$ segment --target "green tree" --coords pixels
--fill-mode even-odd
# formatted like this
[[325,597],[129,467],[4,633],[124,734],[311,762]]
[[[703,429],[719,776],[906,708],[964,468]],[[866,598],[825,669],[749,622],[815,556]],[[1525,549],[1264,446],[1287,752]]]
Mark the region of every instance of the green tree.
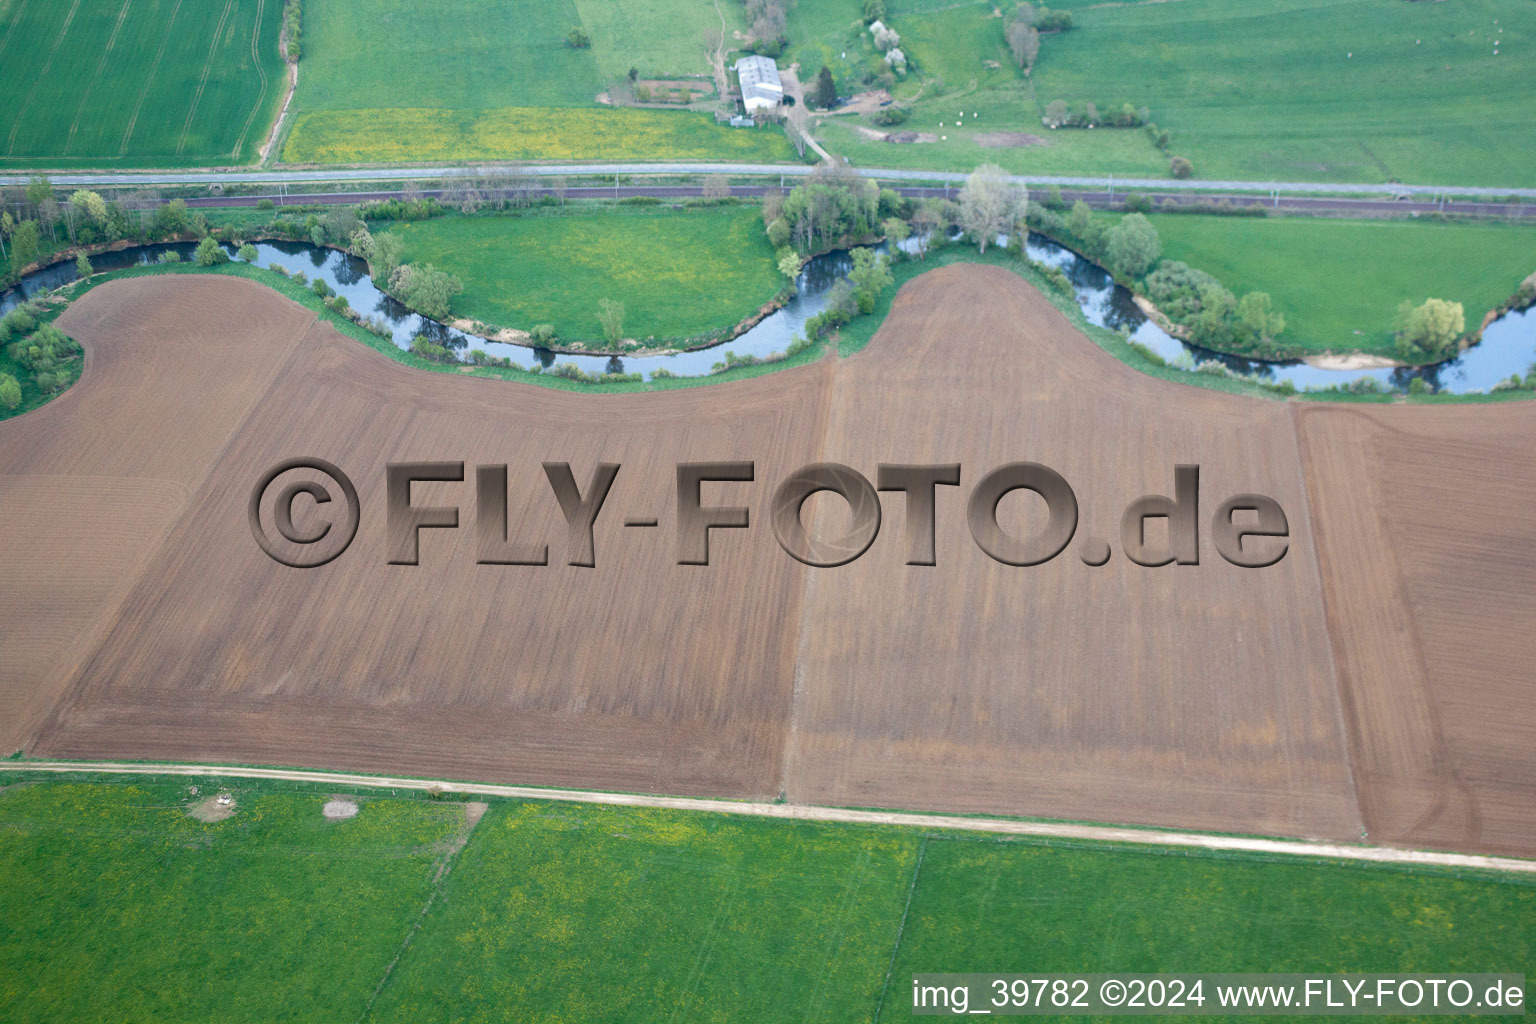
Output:
[[1079,199],[1072,206],[1069,215],[1069,226],[1072,233],[1080,238],[1086,237],[1092,218],[1092,210],[1085,201]]
[[39,261],[41,257],[38,224],[32,220],[25,220],[17,224],[12,233],[11,264],[14,273],[18,274],[24,267]]
[[191,218],[185,200],[175,199],[157,209],[155,217],[155,228],[164,235],[177,235],[187,232],[191,226]]
[[778,217],[767,225],[767,235],[771,244],[776,248],[782,247],[789,242],[791,231],[789,224],[783,217]]
[[236,254],[238,259],[248,263],[254,263],[258,258],[258,252],[255,246],[248,242],[239,246]]
[[580,25],[571,27],[566,38],[567,45],[576,49],[584,49],[590,47],[591,43],[589,35]]
[[780,273],[792,282],[797,279],[801,265],[801,258],[792,248],[784,247],[778,255],[777,264]]
[[999,233],[1013,231],[1024,219],[1027,212],[1027,192],[1024,186],[1011,182],[1006,171],[996,164],[985,164],[976,168],[968,177],[959,194],[960,223],[978,244],[982,254]]
[[868,24],[886,17],[887,10],[884,0],[864,0],[863,5],[864,23]]
[[868,248],[859,248],[852,251],[853,268],[847,277],[853,288],[858,310],[862,315],[872,313],[880,292],[892,284],[894,279],[887,258]]
[[0,407],[8,411],[13,410],[21,403],[22,395],[20,385],[16,378],[9,374],[0,373]]
[[623,339],[623,324],[625,313],[623,304],[611,299],[605,298],[598,301],[598,318],[601,324],[605,340],[612,345],[618,345]]
[[1232,293],[1221,285],[1212,283],[1201,287],[1199,291],[1199,310],[1190,326],[1192,338],[1198,345],[1220,351],[1230,349],[1233,340],[1232,319],[1236,306],[1236,301]]
[[219,243],[211,237],[205,237],[198,244],[194,253],[194,261],[198,266],[207,267],[229,261],[228,255]]
[[105,225],[107,218],[107,204],[99,194],[93,191],[85,190],[78,190],[71,195],[69,202],[71,207],[88,218],[93,223],[97,225]]
[[1272,311],[1272,298],[1265,292],[1251,292],[1244,295],[1237,305],[1235,314],[1237,330],[1242,339],[1250,343],[1267,344],[1284,331],[1285,323],[1284,314]]
[[1040,44],[1039,32],[1033,25],[1021,19],[1010,24],[1006,31],[1007,42],[1018,67],[1028,75],[1037,57]]
[[1416,307],[1406,301],[1398,309],[1396,342],[1398,355],[1406,364],[1419,365],[1441,361],[1454,353],[1459,339],[1465,328],[1463,304],[1430,297],[1422,304]]
[[1170,162],[1170,171],[1173,177],[1179,179],[1187,179],[1191,177],[1193,173],[1192,163],[1186,158],[1179,156],[1173,156]]
[[809,100],[811,104],[824,109],[829,109],[836,103],[837,97],[836,86],[830,68],[824,64],[818,72]]
[[556,339],[556,330],[552,324],[542,323],[534,325],[529,331],[530,339],[536,346],[547,347]]
[[1156,229],[1143,214],[1135,213],[1126,216],[1108,233],[1105,254],[1110,270],[1117,275],[1128,279],[1141,277],[1154,267],[1161,255],[1161,243]]
[[52,201],[54,197],[51,183],[47,177],[42,175],[34,175],[29,180],[25,191],[26,201],[35,209],[41,208],[46,202]]
[[1048,104],[1045,111],[1045,122],[1053,127],[1063,124],[1068,118],[1070,111],[1068,104],[1064,100],[1056,99]]
[[367,257],[376,280],[382,284],[387,283],[398,268],[403,264],[404,254],[404,240],[399,236],[391,232],[383,232],[372,236],[372,255]]
[[93,273],[93,268],[89,259],[85,253],[82,253],[77,256],[76,263],[76,269],[79,276],[82,279],[90,277]]
[[429,318],[443,320],[450,314],[450,300],[464,289],[459,279],[428,264],[404,264],[395,269],[389,280],[389,287],[402,301]]
[[883,221],[881,227],[882,233],[893,248],[900,250],[901,245],[911,236],[911,227],[906,221],[898,217],[892,217]]

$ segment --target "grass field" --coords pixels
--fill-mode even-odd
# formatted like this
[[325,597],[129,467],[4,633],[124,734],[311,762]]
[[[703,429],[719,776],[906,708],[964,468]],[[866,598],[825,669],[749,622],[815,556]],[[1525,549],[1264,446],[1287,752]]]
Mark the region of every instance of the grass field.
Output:
[[304,0],[305,54],[295,108],[301,111],[370,109],[386,102],[395,107],[467,109],[590,105],[603,86],[593,49],[577,50],[566,45],[566,33],[581,20],[571,0],[542,0],[538,3],[511,5],[490,0],[457,0],[450,4],[423,4],[400,0]]
[[718,29],[724,18],[728,44],[735,42],[733,32],[746,32],[744,6],[737,0],[669,0],[574,0],[582,24],[590,34],[593,54],[604,78],[609,81],[624,78],[633,66],[643,78],[709,74],[704,32],[708,29]]
[[553,323],[561,339],[599,347],[603,334],[597,314],[599,300],[609,297],[625,305],[625,337],[681,339],[733,325],[771,299],[784,283],[755,206],[710,208],[676,212],[638,208],[545,215],[478,217],[451,216],[391,227],[405,239],[408,262],[429,262],[462,278],[466,290],[452,301],[455,314],[524,330],[536,323]]
[[[996,163],[1015,173],[1056,174],[1091,173],[1160,176],[1167,172],[1168,160],[1140,130],[1051,131],[1043,126],[1027,80],[1014,63],[1004,40],[1003,20],[993,16],[993,3],[940,4],[920,2],[894,6],[888,20],[901,34],[901,47],[908,56],[912,73],[893,89],[894,96],[913,111],[909,121],[890,129],[878,128],[862,118],[836,117],[820,120],[816,137],[833,152],[851,158],[856,165],[916,169],[968,170],[983,162]],[[843,92],[860,88],[853,71],[862,51],[836,33],[803,48],[833,66]],[[916,143],[895,144],[868,137],[855,126],[882,131],[916,131],[923,137]],[[1054,45],[1061,36],[1048,36],[1041,49]]]
[[233,781],[238,812],[225,822],[205,824],[186,816],[188,779],[109,784],[49,782],[0,790],[0,863],[11,883],[0,891],[0,1015],[39,1022],[88,1019],[448,1021],[796,1020],[890,1021],[910,1014],[910,974],[932,970],[1115,971],[1529,971],[1536,945],[1536,887],[1516,882],[1308,862],[1275,862],[1086,845],[1078,847],[872,827],[825,825],[654,810],[539,802],[494,802],[444,876],[433,879],[464,824],[462,805],[379,795],[361,801],[356,819],[326,822],[319,811],[326,791]]
[[477,110],[427,109],[376,109],[313,111],[299,114],[282,151],[288,163],[364,163],[450,162],[467,160],[540,161],[722,160],[748,162],[796,162],[794,150],[778,130],[735,129],[717,125],[708,113],[617,108],[514,107]]
[[[1141,177],[1164,177],[1168,161],[1139,130],[1051,131],[1021,112],[1017,94],[1003,89],[925,100],[915,105],[912,119],[892,130],[910,130],[940,136],[939,140],[900,144],[862,136],[850,118],[825,118],[816,129],[816,138],[833,153],[847,157],[858,167],[969,171],[983,163],[995,163],[1017,174],[1069,175],[1089,172]],[[1029,145],[982,146],[977,137],[998,133],[1017,133],[1035,136]],[[955,128],[958,113],[964,108],[964,126]]]
[[[487,0],[428,5],[397,0],[306,0],[304,70],[294,102],[294,123],[281,152],[286,163],[446,162],[476,160],[675,160],[796,161],[791,147],[780,131],[746,131],[717,126],[709,115],[681,111],[617,109],[597,104],[597,95],[635,66],[644,76],[707,73],[703,29],[721,23],[712,0],[633,0],[574,3],[570,0],[511,5]],[[568,31],[584,25],[593,40],[589,49],[574,49],[565,44]],[[721,3],[729,31],[743,27],[740,0]]]
[[[1526,970],[1536,952],[1536,887],[1335,865],[1198,856],[1131,848],[1093,850],[953,837],[928,841],[892,977],[903,979],[918,971],[981,969],[973,965],[1010,963],[1016,971],[1390,972]],[[894,1017],[910,1012],[910,985],[892,985]]]
[[0,92],[8,98],[0,107],[0,166],[91,167],[226,165],[254,160],[281,100],[285,79],[278,48],[282,0],[0,0]]
[[328,822],[319,813],[324,798],[239,790],[236,817],[209,825],[188,816],[187,780],[129,785],[26,784],[0,793],[0,855],[7,881],[0,893],[0,1015],[13,1021],[355,1019],[428,896],[443,847],[463,825],[463,806],[392,800],[363,801],[356,819]]
[[1420,303],[1431,296],[1463,303],[1469,331],[1476,328],[1485,313],[1510,297],[1524,277],[1536,271],[1536,227],[1493,223],[1439,223],[1404,220],[1342,220],[1299,218],[1243,218],[1166,214],[1151,217],[1162,238],[1164,259],[1177,259],[1213,274],[1235,293],[1266,290],[1287,320],[1282,340],[1320,350],[1357,350],[1392,355],[1394,316],[1401,301]]
[[1173,133],[1172,151],[1190,157],[1199,178],[1536,185],[1536,114],[1528,100],[1529,84],[1536,76],[1536,5],[1508,0],[1472,0],[1451,4],[1363,0],[1196,0],[1162,4],[1099,4],[1070,1],[1055,6],[1075,8],[1076,30],[1044,39],[1033,81],[1040,105],[1059,99],[1149,106],[1153,120]]

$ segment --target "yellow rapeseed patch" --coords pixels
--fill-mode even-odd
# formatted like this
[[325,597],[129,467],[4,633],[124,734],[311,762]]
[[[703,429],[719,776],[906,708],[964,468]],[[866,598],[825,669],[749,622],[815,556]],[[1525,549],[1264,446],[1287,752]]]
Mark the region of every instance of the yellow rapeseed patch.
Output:
[[312,111],[299,116],[284,146],[283,160],[290,163],[370,163],[447,162],[467,160],[549,161],[722,160],[777,162],[794,160],[794,152],[779,129],[736,129],[716,125],[709,115],[695,112],[604,108],[508,107],[482,110],[415,108]]

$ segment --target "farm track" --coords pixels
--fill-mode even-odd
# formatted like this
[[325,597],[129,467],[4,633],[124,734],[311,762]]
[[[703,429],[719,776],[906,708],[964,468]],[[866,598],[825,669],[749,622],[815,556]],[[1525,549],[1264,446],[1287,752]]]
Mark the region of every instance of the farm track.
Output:
[[320,783],[341,787],[451,793],[499,798],[638,807],[844,824],[891,825],[933,831],[955,830],[1009,836],[1189,848],[1273,857],[1319,858],[1416,867],[1433,867],[1536,875],[1536,860],[1471,855],[1439,851],[1097,825],[926,814],[780,803],[761,803],[477,783],[459,781],[210,764],[179,764],[23,761],[0,763],[0,771],[233,778]]
[[[84,379],[56,402],[0,426],[0,488],[37,542],[0,567],[0,619],[26,646],[0,666],[5,743],[43,756],[274,763],[546,785],[768,800],[782,789],[798,804],[901,807],[1352,840],[1530,855],[1536,714],[1527,693],[1536,569],[1518,513],[1536,481],[1512,471],[1536,408],[1306,409],[1147,379],[1086,342],[1043,297],[1003,269],[954,265],[906,285],[885,325],[865,351],[749,380],[678,392],[589,396],[407,369],[341,335],[256,283],[227,278],[155,277],[110,283],[81,298],[59,322],[88,349]],[[764,519],[773,483],[807,462],[962,462],[967,485],[988,468],[1024,457],[1057,468],[1078,491],[1082,536],[1113,536],[1120,508],[1136,494],[1168,492],[1175,462],[1200,463],[1205,505],[1253,489],[1276,497],[1291,519],[1291,553],[1270,570],[1236,570],[1211,554],[1199,568],[1082,567],[1070,552],[1027,571],[999,565],[974,549],[948,489],[940,496],[938,570],[903,566],[899,523],[859,562],[814,575],[778,550]],[[275,460],[315,453],[354,474],[364,509],[381,509],[384,462],[427,457],[508,465],[517,536],[555,540],[548,568],[477,566],[472,530],[427,532],[420,567],[388,566],[383,517],[366,512],[353,549],[320,571],[285,570],[256,550],[243,511],[252,481]],[[595,570],[565,567],[564,528],[537,463],[549,459],[622,464],[612,504],[652,515],[672,508],[675,462],[743,457],[757,463],[754,484],[712,485],[705,502],[750,504],[755,529],[711,536],[712,567],[678,566],[668,527],[644,536],[602,519]],[[1440,529],[1431,504],[1448,502],[1487,529]],[[1393,659],[1417,643],[1431,686]],[[1428,504],[1399,489],[1396,479],[1438,481]],[[474,507],[462,485],[434,485],[420,500],[441,496]],[[1396,569],[1352,551],[1392,552]]]

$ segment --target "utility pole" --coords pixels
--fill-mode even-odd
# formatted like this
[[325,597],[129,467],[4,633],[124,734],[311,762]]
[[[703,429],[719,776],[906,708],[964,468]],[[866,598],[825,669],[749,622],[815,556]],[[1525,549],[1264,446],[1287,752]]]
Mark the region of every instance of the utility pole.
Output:
[[1112,205],[1114,201],[1114,178],[1112,173],[1110,179],[1108,202]]

